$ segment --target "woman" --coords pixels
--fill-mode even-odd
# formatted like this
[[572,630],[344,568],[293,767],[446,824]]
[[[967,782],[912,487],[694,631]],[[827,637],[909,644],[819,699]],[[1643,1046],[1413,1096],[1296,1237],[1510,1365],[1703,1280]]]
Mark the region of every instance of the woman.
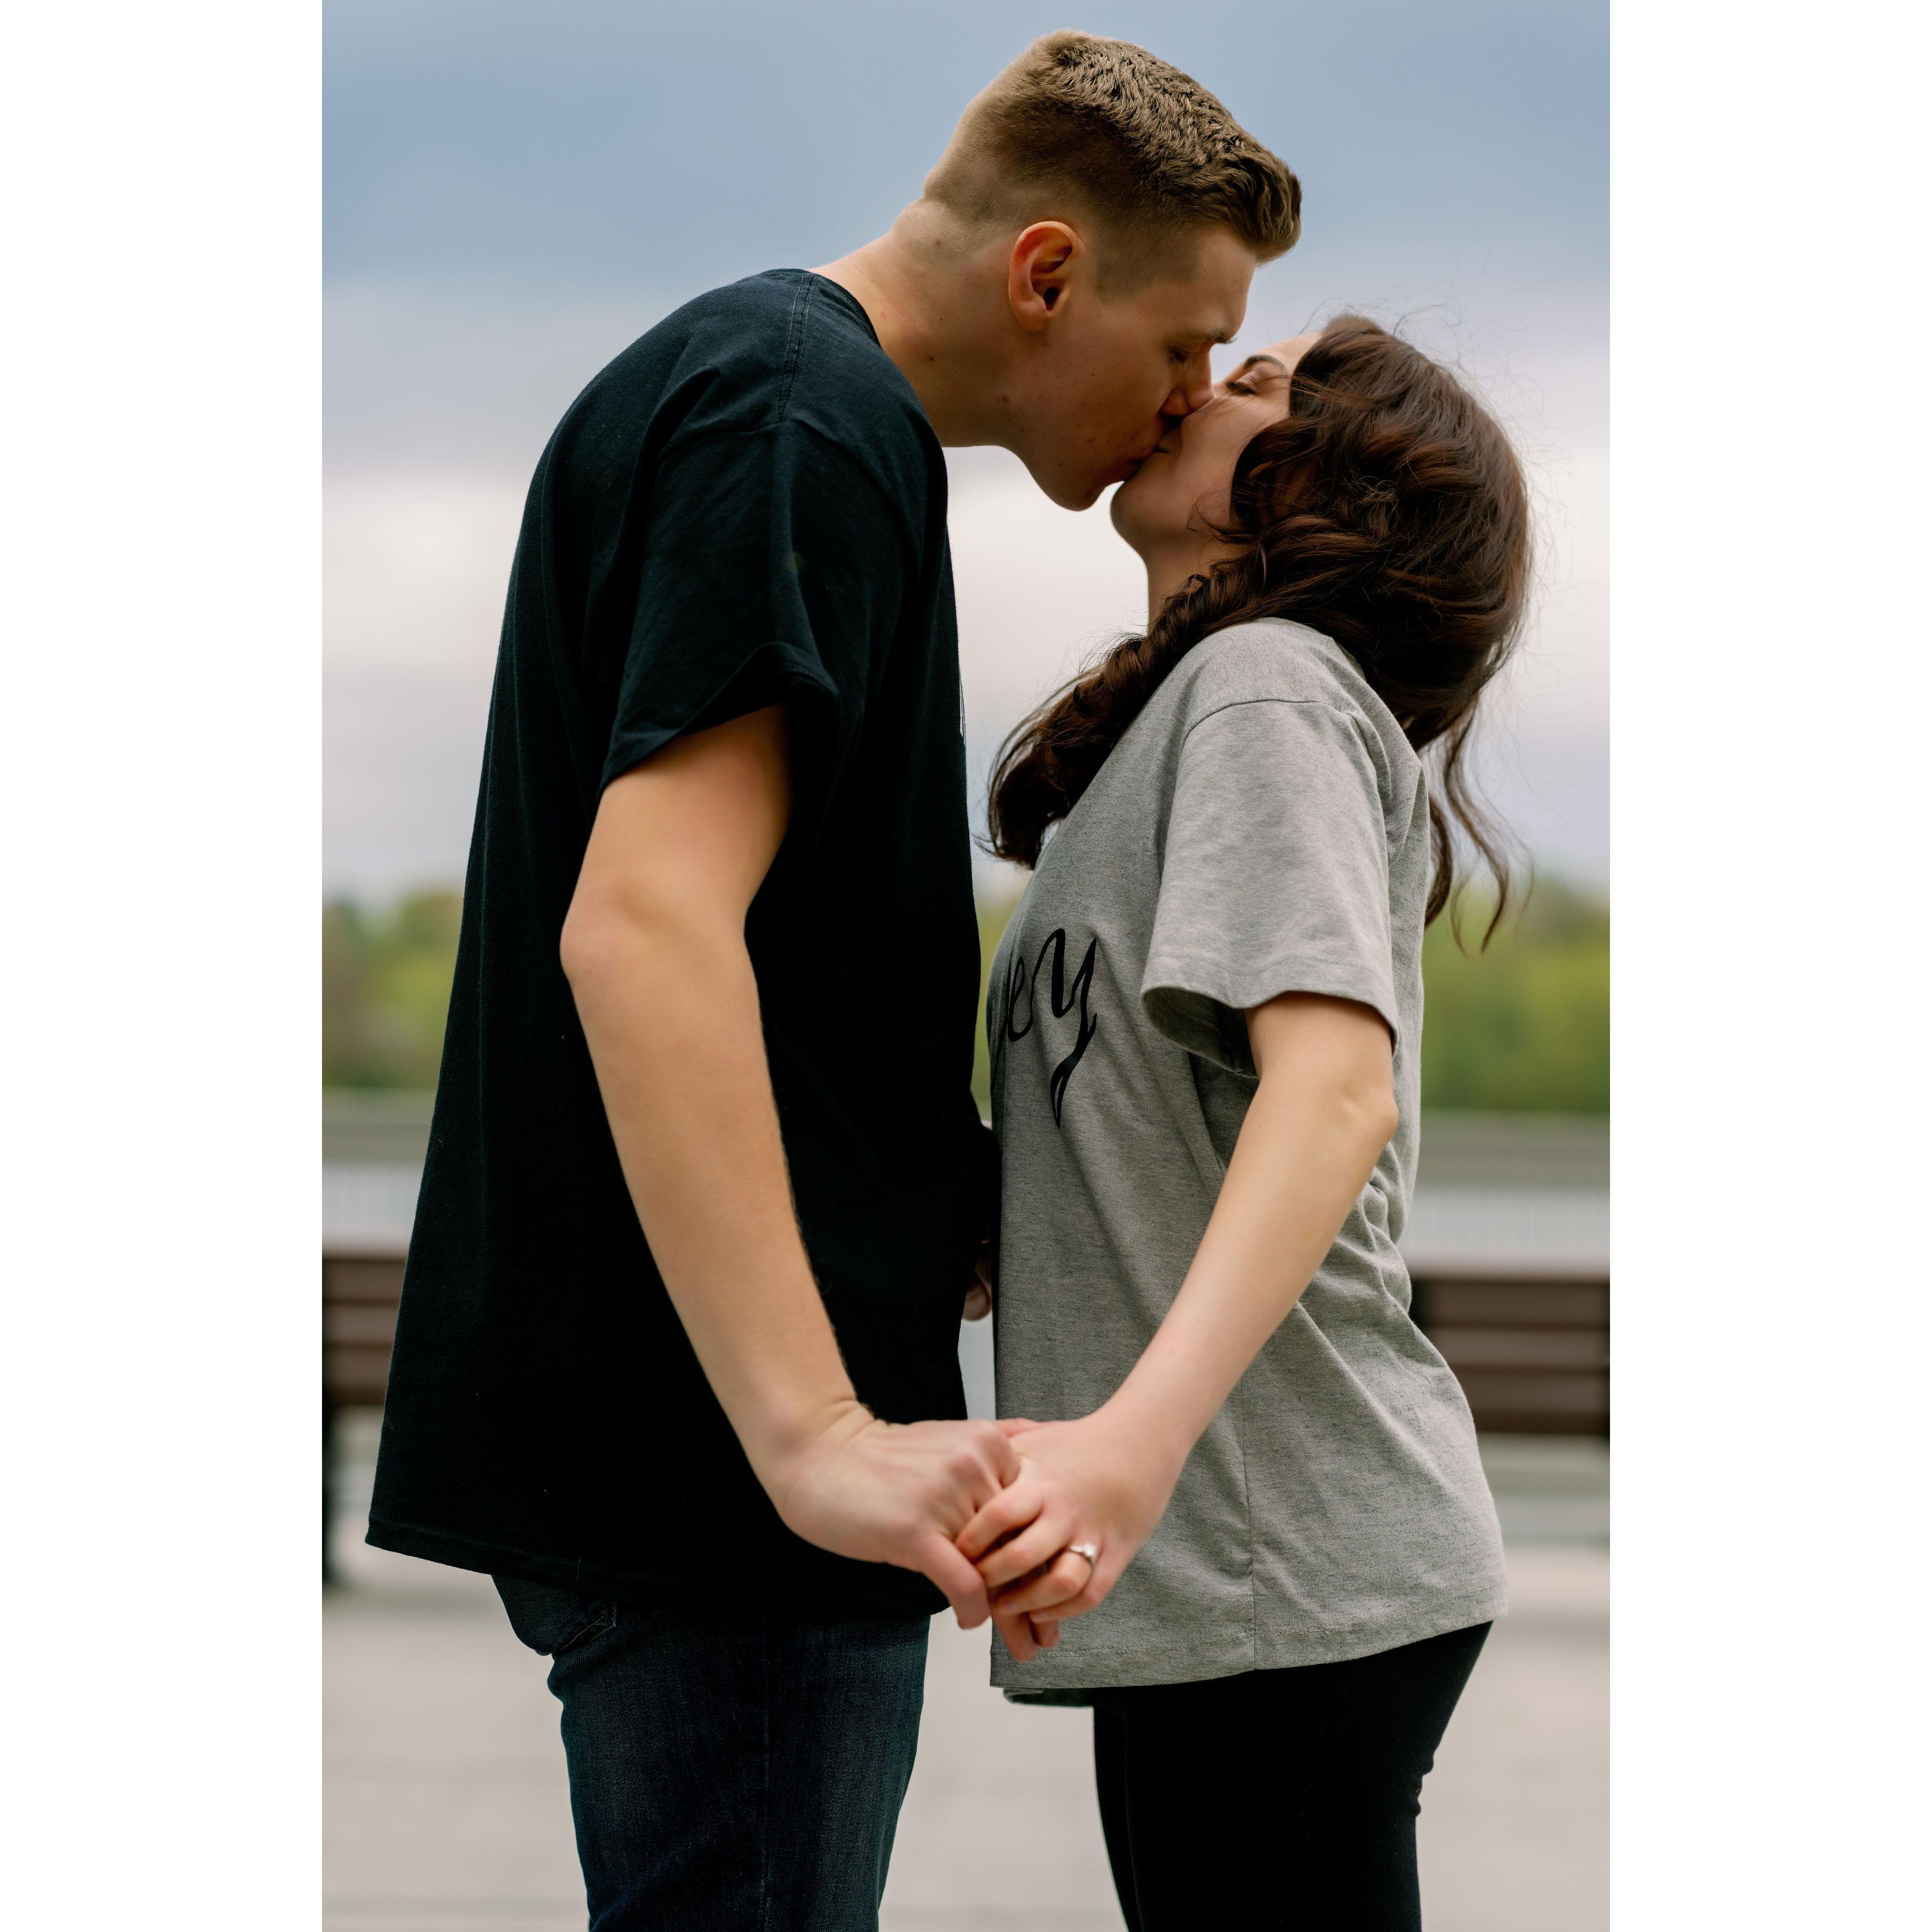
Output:
[[1150,624],[1019,728],[994,772],[990,818],[995,849],[1035,868],[993,966],[988,1007],[1003,1180],[996,1322],[998,1392],[1025,1473],[968,1525],[959,1542],[999,1594],[994,1679],[1012,1695],[1092,1704],[1101,1810],[1120,1905],[1134,1932],[1223,1925],[1390,1929],[1420,1924],[1413,1832],[1421,1779],[1504,1594],[1503,1552],[1467,1406],[1452,1372],[1412,1320],[1400,1240],[1416,1164],[1422,934],[1454,892],[1453,819],[1508,890],[1505,869],[1465,789],[1461,762],[1479,697],[1514,641],[1527,574],[1528,516],[1522,472],[1501,430],[1448,374],[1372,323],[1350,316],[1246,362],[1207,407],[1178,424],[1114,499],[1114,524],[1148,566]]

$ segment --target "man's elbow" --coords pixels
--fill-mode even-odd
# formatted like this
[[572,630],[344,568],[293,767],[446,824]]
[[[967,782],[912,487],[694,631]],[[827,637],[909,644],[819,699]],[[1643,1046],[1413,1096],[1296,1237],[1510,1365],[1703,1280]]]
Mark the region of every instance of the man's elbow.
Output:
[[581,880],[564,921],[559,942],[559,962],[580,1013],[589,1006],[632,1001],[642,986],[714,985],[745,960],[742,920],[694,896],[635,880],[602,882]]
[[559,938],[559,956],[562,970],[580,1006],[606,987],[632,979],[662,935],[653,930],[659,924],[636,899],[584,883],[573,897]]

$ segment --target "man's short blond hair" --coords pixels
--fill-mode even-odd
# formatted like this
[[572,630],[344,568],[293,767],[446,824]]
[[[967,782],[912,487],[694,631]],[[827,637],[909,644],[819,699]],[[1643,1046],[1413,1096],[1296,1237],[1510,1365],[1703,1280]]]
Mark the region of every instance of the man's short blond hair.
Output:
[[945,154],[925,183],[924,196],[974,230],[1027,224],[1064,207],[1089,214],[1106,231],[1100,244],[1117,276],[1138,280],[1173,262],[1190,235],[1213,225],[1229,230],[1264,262],[1286,253],[1299,236],[1300,188],[1294,172],[1244,129],[1216,98],[1186,74],[1131,43],[1061,30],[1038,38],[970,104]]

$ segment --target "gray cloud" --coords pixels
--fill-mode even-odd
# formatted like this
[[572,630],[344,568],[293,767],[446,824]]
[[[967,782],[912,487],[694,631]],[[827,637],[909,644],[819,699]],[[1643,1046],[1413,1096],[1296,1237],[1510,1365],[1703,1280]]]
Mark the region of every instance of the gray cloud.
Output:
[[[880,229],[917,190],[965,100],[1053,16],[1010,0],[946,8],[868,0],[800,8],[791,0],[727,0],[700,5],[332,0],[325,44],[328,273],[333,278],[676,294],[787,260],[826,259]],[[1607,112],[1605,8],[1571,0],[1394,0],[1345,8],[1240,0],[1196,10],[1141,1],[1085,8],[1083,26],[1146,44],[1215,89],[1304,178],[1310,231],[1484,256],[1510,273],[1601,278],[1606,224]]]

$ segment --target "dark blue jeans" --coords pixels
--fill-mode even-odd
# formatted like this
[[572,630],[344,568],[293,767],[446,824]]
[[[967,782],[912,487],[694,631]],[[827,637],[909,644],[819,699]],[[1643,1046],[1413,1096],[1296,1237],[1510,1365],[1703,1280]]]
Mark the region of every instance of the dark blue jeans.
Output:
[[874,1932],[898,1813],[912,1768],[921,1713],[928,1623],[922,1616],[808,1622],[753,1614],[695,1614],[596,1601],[547,1586],[500,1576],[495,1583],[519,1639],[553,1659],[548,1684],[560,1701],[578,1851],[593,1932]]

